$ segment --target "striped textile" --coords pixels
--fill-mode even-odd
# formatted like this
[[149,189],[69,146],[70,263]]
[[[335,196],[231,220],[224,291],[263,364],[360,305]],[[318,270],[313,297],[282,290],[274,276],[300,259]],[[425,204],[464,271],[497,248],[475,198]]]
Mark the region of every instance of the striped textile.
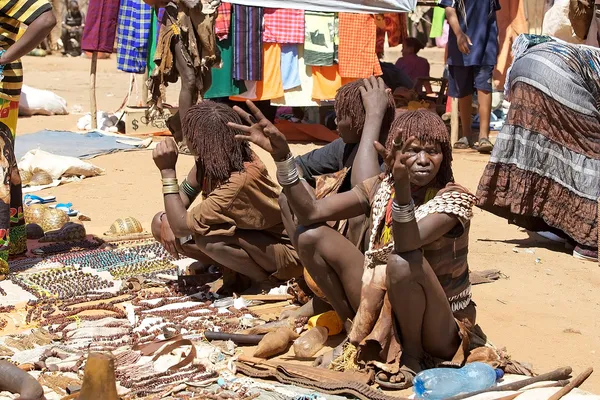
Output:
[[[342,78],[367,78],[373,75],[383,75],[376,52],[376,26],[374,16],[369,14],[359,14],[339,13],[339,46],[338,50],[339,60],[339,73]],[[358,36],[356,32],[362,32]]]
[[480,181],[477,194],[481,207],[507,219],[512,223],[533,231],[560,230],[580,245],[596,248],[598,236],[598,199],[600,195],[600,62],[600,49],[550,41],[535,45],[519,55],[513,64],[509,78],[511,104],[505,125],[498,136],[489,162]]
[[152,7],[140,0],[122,0],[119,14],[117,36],[117,68],[124,72],[141,74],[145,72],[147,66],[147,62],[149,39],[152,17]]
[[83,33],[81,46],[83,51],[94,52],[113,53],[119,12],[120,0],[90,0],[88,6],[86,21]]
[[293,43],[304,43],[305,31],[304,11],[292,9],[280,9],[266,8],[264,12],[264,24],[263,41],[269,43],[280,43],[284,44]]
[[233,5],[234,52],[233,57],[233,78],[237,80],[259,81],[263,79],[263,63],[262,56],[263,52],[262,45],[263,44],[262,35],[263,8],[238,5]]
[[217,17],[215,23],[215,34],[219,40],[223,40],[227,39],[230,31],[231,21],[231,3],[221,3],[218,9],[217,13]]
[[[19,31],[19,27],[21,23],[28,25],[43,13],[52,10],[52,6],[45,0],[0,0],[0,48],[5,50],[15,43]],[[5,66],[3,72],[3,78],[0,84],[0,93],[11,96],[19,96],[20,94],[23,81],[23,73],[21,61],[17,61]]]

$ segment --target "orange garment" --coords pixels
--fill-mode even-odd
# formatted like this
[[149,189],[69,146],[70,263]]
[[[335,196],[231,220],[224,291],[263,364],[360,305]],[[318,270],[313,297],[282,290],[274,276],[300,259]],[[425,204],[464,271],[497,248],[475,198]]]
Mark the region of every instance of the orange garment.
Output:
[[367,78],[373,75],[383,75],[376,52],[376,27],[374,15],[368,14],[339,13],[339,46],[338,50],[339,66],[339,73],[341,77],[350,78]]
[[312,69],[313,85],[312,98],[315,100],[334,100],[338,89],[343,85],[359,78],[341,78],[339,71],[339,65],[335,64],[331,66],[313,66]]
[[512,45],[517,36],[524,33],[528,33],[528,24],[525,12],[523,0],[504,0],[502,3],[502,8],[496,12],[499,35],[499,50],[496,67],[493,73],[493,80],[497,83],[496,87],[500,89],[504,88],[507,70],[512,63],[513,58],[511,51]]
[[[284,97],[284,92],[281,71],[281,45],[277,43],[263,43],[263,79],[260,81],[256,81],[256,85],[255,89],[256,97],[249,99],[253,101],[268,100]],[[236,101],[245,101],[248,97],[232,96],[229,99]]]

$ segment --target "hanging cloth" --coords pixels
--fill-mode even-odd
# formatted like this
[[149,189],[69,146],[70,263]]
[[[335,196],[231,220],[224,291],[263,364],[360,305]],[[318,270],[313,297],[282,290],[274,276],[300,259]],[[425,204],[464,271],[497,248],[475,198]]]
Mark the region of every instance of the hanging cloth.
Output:
[[279,9],[267,8],[264,12],[264,22],[263,41],[267,43],[279,43],[283,44],[296,43],[304,43],[305,33],[304,11],[293,9]]
[[122,0],[121,4],[118,23],[117,38],[117,68],[124,72],[141,74],[146,71],[149,45],[149,39],[153,12],[152,7],[140,0]]
[[233,63],[233,48],[232,44],[234,35],[232,32],[226,39],[217,41],[217,45],[221,54],[221,68],[213,67],[211,71],[212,77],[212,84],[209,90],[205,93],[204,98],[208,99],[233,96],[239,95],[243,91],[245,91],[244,82],[232,79]]
[[260,81],[263,76],[263,59],[262,32],[263,8],[237,5],[234,5],[233,10],[234,51],[233,68],[233,78],[239,80]]
[[[271,105],[276,106],[309,107],[319,106],[321,102],[314,101],[312,97],[313,89],[313,77],[312,73],[313,67],[306,65],[304,59],[304,47],[301,45],[286,45],[282,47],[282,73],[284,77],[284,88],[286,81],[290,82],[285,77],[286,66],[289,61],[284,61],[284,58],[290,57],[294,58],[294,50],[290,49],[291,46],[296,46],[298,71],[301,84],[297,87],[286,90],[283,97],[271,100]],[[293,54],[287,54],[291,52]]]
[[156,50],[158,39],[158,20],[158,9],[152,9],[150,29],[149,37],[148,42],[147,67],[147,71],[148,77],[152,75],[152,73],[156,66],[154,62],[154,58]]
[[445,18],[445,9],[441,7],[434,7],[431,30],[430,31],[430,38],[437,38],[443,36],[443,30]]
[[[342,78],[367,78],[373,75],[380,76],[382,72],[376,52],[376,28],[374,16],[367,14],[359,14],[339,13],[339,73]],[[360,31],[360,35],[355,34]]]
[[215,23],[215,33],[219,41],[227,39],[230,31],[231,25],[231,3],[221,3],[218,9],[217,13],[217,17]]
[[89,0],[88,9],[85,26],[83,31],[81,47],[83,51],[93,52],[112,53],[114,48],[117,24],[119,12],[120,0]]
[[388,13],[384,14],[378,14],[375,16],[376,26],[376,53],[381,55],[384,51],[385,41],[386,33],[389,47],[395,47],[403,43],[403,41],[408,37],[407,26],[407,21],[406,14],[392,13]]
[[311,66],[330,66],[334,64],[335,52],[335,13],[329,13],[305,11],[305,37],[304,54],[305,64]]

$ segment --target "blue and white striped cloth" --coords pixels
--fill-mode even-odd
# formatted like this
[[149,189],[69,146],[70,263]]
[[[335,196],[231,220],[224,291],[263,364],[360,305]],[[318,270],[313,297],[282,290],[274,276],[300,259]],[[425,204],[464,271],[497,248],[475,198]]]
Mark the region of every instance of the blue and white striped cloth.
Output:
[[147,65],[147,58],[149,43],[149,36],[152,12],[152,7],[143,2],[143,0],[121,0],[121,3],[118,22],[117,39],[117,65],[118,69],[125,72],[141,74],[145,72]]

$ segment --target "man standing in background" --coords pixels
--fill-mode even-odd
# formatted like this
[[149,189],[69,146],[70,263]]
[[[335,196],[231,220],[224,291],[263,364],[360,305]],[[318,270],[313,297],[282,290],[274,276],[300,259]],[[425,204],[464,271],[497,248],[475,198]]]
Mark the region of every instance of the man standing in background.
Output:
[[473,146],[481,153],[491,153],[493,146],[489,139],[490,124],[492,101],[492,77],[498,54],[498,28],[496,16],[496,11],[500,9],[499,0],[441,0],[438,6],[445,7],[447,19],[451,29],[448,44],[449,96],[459,99],[459,109],[462,126],[462,138],[455,144],[455,148],[470,148],[469,140],[472,134],[472,95],[476,89],[479,106],[479,119],[480,125],[479,140]]
[[[80,12],[78,1],[72,0],[62,22],[62,30],[61,39],[63,43],[63,55],[70,55],[76,57],[81,55],[81,44],[80,46],[85,20],[84,13]],[[72,42],[73,39],[76,43],[76,45]]]

